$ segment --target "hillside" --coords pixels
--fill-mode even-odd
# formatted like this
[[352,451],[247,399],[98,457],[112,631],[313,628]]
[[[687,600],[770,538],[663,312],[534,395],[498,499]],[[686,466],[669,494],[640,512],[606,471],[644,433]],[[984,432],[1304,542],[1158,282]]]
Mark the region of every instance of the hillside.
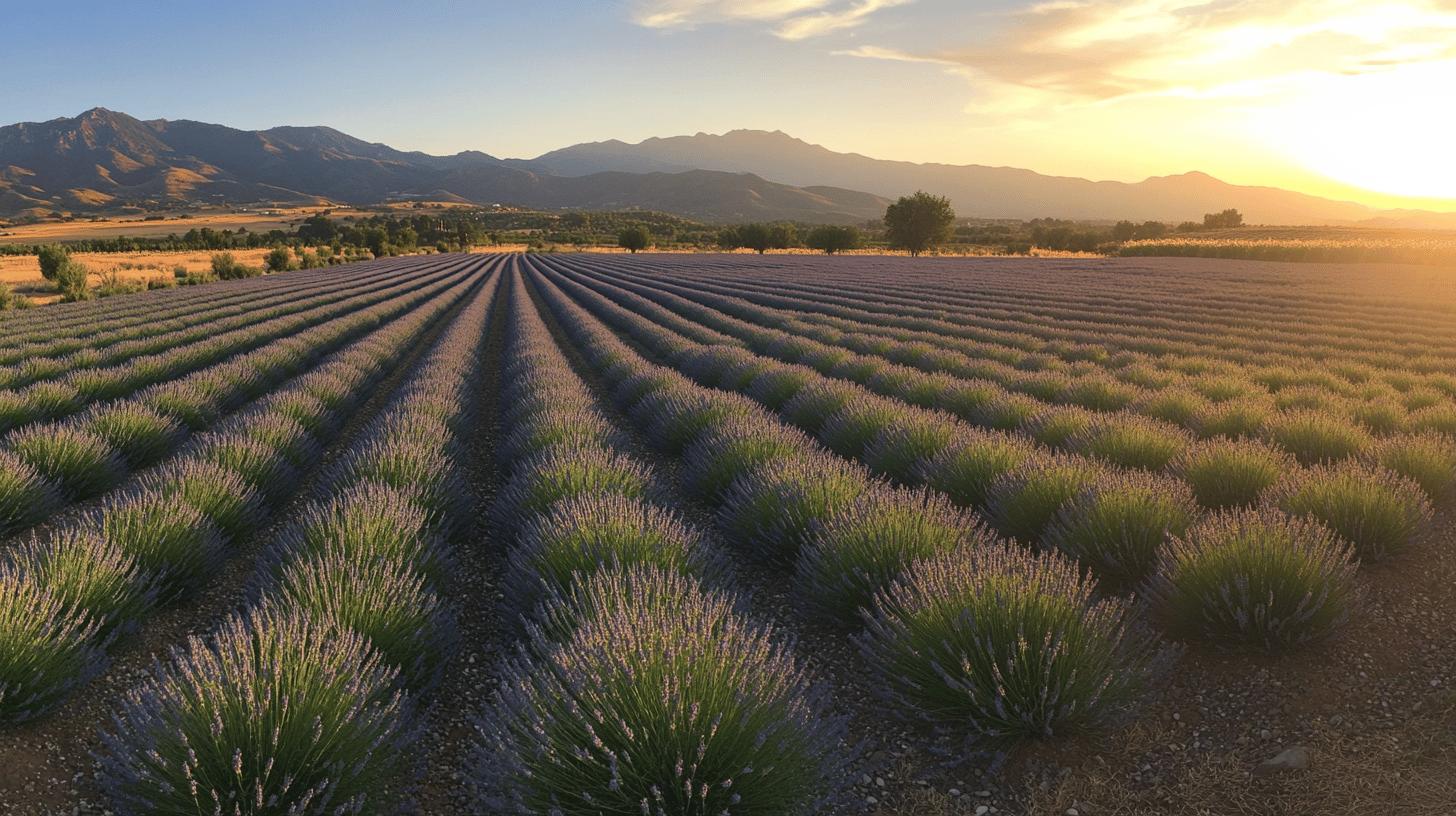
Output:
[[851,222],[880,216],[886,203],[876,196],[825,187],[801,189],[738,172],[605,173],[562,176],[517,167],[475,150],[444,157],[403,151],[357,139],[328,127],[284,127],[252,132],[194,121],[143,120],[97,107],[77,117],[0,127],[0,215],[44,214],[53,210],[78,213],[106,211],[126,206],[161,208],[187,203],[232,204],[262,201],[297,204],[337,202],[362,206],[405,197],[546,208],[652,209],[713,221],[792,219],[819,222]]
[[634,145],[615,140],[575,145],[514,165],[561,175],[580,175],[611,170],[625,172],[670,172],[693,168],[752,173],[790,185],[827,184],[892,197],[923,189],[947,195],[962,216],[1030,219],[1047,216],[1076,219],[1195,220],[1208,212],[1236,206],[1253,223],[1306,224],[1358,221],[1375,216],[1378,212],[1358,203],[1336,201],[1280,189],[1231,185],[1199,171],[1129,183],[1050,176],[1023,169],[974,165],[924,164],[876,159],[853,153],[838,153],[779,132],[739,130],[720,135],[707,134],[649,139]]

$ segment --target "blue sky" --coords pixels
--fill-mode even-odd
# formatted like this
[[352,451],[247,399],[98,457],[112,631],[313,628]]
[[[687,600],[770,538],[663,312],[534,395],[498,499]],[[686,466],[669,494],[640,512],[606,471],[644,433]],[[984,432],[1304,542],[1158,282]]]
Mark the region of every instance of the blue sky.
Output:
[[1384,194],[1456,199],[1456,174],[1439,137],[1456,129],[1451,108],[1428,103],[1456,83],[1456,3],[1448,0],[998,0],[548,0],[524,3],[451,0],[206,3],[169,1],[37,3],[0,0],[5,5],[0,121],[48,120],[99,105],[143,117],[192,118],[250,128],[287,124],[328,124],[362,138],[441,154],[475,148],[501,156],[527,157],[574,142],[748,128],[779,129],[831,148],[896,159],[1013,165],[1046,172],[1128,180],[1199,169],[1239,182],[1276,184],[1376,201]]

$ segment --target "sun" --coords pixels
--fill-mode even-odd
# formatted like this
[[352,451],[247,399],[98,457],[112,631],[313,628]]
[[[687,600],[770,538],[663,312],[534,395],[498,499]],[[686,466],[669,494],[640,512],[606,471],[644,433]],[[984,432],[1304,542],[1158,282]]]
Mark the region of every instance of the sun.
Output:
[[1406,66],[1366,75],[1327,77],[1274,113],[1266,124],[1267,134],[1292,161],[1326,178],[1375,192],[1421,198],[1456,199],[1456,108],[1449,104],[1451,89],[1456,87],[1456,60]]

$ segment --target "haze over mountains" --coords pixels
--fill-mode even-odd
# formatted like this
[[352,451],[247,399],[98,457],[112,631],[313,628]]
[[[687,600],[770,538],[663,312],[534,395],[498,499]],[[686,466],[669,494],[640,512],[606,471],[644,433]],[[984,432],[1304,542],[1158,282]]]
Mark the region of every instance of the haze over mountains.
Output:
[[214,203],[280,202],[369,204],[411,198],[544,208],[652,209],[715,222],[785,219],[849,223],[880,217],[889,198],[922,188],[949,196],[962,216],[1017,218],[1043,217],[1183,221],[1228,207],[1239,207],[1250,223],[1295,224],[1356,222],[1383,216],[1398,222],[1421,214],[1385,213],[1367,207],[1273,188],[1234,186],[1200,173],[1153,178],[1134,184],[1048,176],[1016,168],[898,162],[834,152],[778,132],[749,131],[649,139],[635,145],[613,140],[566,147],[529,160],[499,159],[474,150],[441,157],[365,142],[328,127],[282,127],[254,132],[187,120],[142,120],[98,107],[75,117],[0,127],[0,216],[114,210],[127,205],[158,207],[191,202]]

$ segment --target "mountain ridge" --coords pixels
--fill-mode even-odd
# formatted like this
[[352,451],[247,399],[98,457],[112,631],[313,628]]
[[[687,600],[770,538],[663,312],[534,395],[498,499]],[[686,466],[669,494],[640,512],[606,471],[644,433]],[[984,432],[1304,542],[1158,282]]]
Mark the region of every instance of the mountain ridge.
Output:
[[445,196],[476,204],[507,204],[549,209],[574,208],[660,210],[709,221],[780,220],[851,223],[879,216],[887,202],[877,197],[820,184],[811,191],[768,181],[751,174],[693,169],[677,173],[598,173],[566,177],[515,166],[480,151],[465,151],[449,156],[401,151],[384,144],[367,142],[327,126],[287,126],[251,131],[187,119],[141,119],[95,107],[77,116],[0,127],[0,215],[44,214],[51,211],[96,212],[128,206],[156,209],[188,203],[248,203],[260,200],[288,204],[375,204],[390,200]]
[[98,106],[79,115],[0,127],[0,216],[101,212],[128,206],[157,209],[189,203],[376,204],[392,200],[438,198],[484,205],[498,204],[550,209],[651,209],[717,223],[767,219],[849,224],[878,218],[891,198],[921,189],[949,196],[961,217],[1024,218],[1050,217],[1095,220],[1201,220],[1203,213],[1236,207],[1254,224],[1363,224],[1456,227],[1456,213],[1385,209],[1270,187],[1232,185],[1198,170],[1130,183],[1048,175],[1023,168],[905,162],[837,152],[778,131],[739,129],[717,134],[652,137],[633,144],[616,139],[576,144],[526,159],[500,158],[474,149],[442,157],[366,141],[325,125],[244,130],[188,119],[140,119]]

